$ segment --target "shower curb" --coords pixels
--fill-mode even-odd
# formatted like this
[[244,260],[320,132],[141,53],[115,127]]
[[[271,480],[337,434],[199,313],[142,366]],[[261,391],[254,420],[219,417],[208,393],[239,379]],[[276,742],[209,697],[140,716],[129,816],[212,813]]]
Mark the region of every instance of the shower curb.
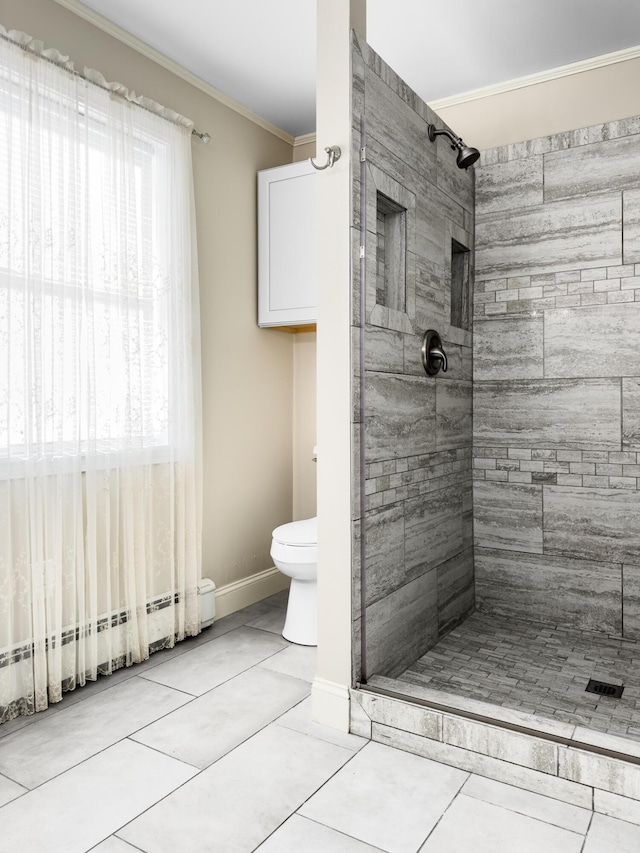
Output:
[[[380,686],[367,685],[351,690],[351,733],[464,770],[607,815],[640,825],[640,743],[635,755],[622,751],[629,742],[622,738],[606,736],[615,750],[549,731],[541,731],[517,722],[518,716],[528,722],[530,717],[509,712],[512,721],[498,720],[470,709],[457,708],[412,696],[402,695]],[[487,711],[495,711],[494,707],[486,704]]]

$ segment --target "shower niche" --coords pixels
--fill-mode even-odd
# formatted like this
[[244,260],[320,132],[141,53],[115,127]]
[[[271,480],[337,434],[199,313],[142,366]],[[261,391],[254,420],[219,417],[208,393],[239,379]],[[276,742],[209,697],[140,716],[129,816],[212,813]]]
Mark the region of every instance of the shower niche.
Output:
[[471,254],[470,249],[452,239],[451,246],[451,324],[454,328],[470,331],[471,295],[471,266],[470,262]]
[[363,189],[366,203],[362,226],[364,232],[361,237],[367,265],[365,307],[367,323],[378,328],[410,332],[412,328],[411,322],[415,301],[415,288],[413,275],[415,252],[415,195],[399,180],[379,168],[372,152],[367,152],[364,167]]
[[404,313],[406,308],[406,208],[377,191],[376,217],[377,229],[377,242],[376,261],[377,265],[376,304]]

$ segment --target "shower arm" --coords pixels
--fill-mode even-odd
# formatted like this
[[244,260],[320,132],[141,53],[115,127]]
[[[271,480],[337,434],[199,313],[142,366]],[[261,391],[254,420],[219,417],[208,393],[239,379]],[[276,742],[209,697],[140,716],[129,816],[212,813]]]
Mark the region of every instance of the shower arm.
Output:
[[450,131],[445,129],[436,129],[435,125],[431,124],[428,124],[428,134],[430,141],[434,142],[437,136],[444,135],[450,139],[452,143],[452,149],[459,148],[463,144],[462,139],[454,134]]
[[451,148],[458,151],[456,160],[457,168],[466,169],[480,158],[480,153],[477,149],[467,146],[461,138],[446,129],[436,129],[435,125],[431,124],[427,124],[428,136],[431,142],[435,142],[437,136],[442,135],[446,136],[451,142]]

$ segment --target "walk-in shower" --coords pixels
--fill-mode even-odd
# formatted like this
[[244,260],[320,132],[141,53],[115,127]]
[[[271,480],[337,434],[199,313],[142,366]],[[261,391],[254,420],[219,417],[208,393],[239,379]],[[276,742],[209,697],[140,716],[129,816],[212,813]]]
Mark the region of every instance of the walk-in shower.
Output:
[[[353,239],[363,249],[354,284],[354,445],[359,451],[354,488],[354,681],[371,695],[401,697],[561,740],[572,748],[587,744],[619,754],[639,754],[640,732],[640,428],[640,170],[628,168],[630,159],[640,162],[637,118],[508,146],[478,155],[436,117],[364,44],[354,52],[354,127],[361,127],[362,168],[354,177]],[[457,151],[457,163],[444,146],[429,144],[443,134]],[[530,766],[558,776],[558,761]],[[592,359],[595,351],[609,352],[607,361]]]

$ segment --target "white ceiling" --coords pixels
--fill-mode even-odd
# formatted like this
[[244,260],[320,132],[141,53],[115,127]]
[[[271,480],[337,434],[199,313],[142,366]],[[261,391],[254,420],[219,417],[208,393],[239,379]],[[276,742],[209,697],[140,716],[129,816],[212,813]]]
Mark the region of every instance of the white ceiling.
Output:
[[[426,0],[367,0],[367,41],[427,103],[640,44],[640,0]],[[315,0],[132,0],[82,0],[87,5],[276,126],[296,136],[315,130]]]

